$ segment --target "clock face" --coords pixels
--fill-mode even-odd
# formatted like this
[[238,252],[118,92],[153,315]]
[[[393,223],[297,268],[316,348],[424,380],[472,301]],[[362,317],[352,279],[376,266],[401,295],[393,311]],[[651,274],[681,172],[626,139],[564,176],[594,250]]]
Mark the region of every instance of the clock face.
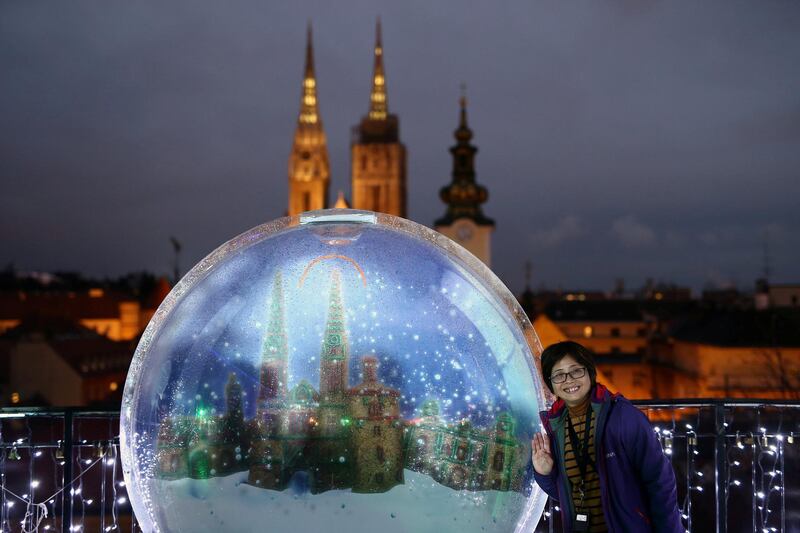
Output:
[[472,238],[473,234],[473,228],[468,224],[460,224],[456,229],[456,235],[459,241],[466,241]]

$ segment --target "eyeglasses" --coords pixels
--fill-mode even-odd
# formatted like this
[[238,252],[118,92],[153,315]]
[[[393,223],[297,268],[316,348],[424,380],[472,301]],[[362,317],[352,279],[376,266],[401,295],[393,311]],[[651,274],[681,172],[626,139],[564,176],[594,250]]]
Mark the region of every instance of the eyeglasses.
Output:
[[551,382],[556,384],[565,382],[568,376],[574,380],[580,379],[585,376],[586,372],[586,367],[579,367],[568,372],[560,373],[555,374],[550,377]]

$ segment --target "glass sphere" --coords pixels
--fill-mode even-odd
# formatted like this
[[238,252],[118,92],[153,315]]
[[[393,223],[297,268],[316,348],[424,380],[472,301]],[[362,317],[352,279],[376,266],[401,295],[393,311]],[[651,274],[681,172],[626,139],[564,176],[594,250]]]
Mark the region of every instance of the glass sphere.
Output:
[[383,214],[337,209],[303,214],[259,226],[227,242],[194,267],[167,296],[142,336],[125,385],[121,418],[123,469],[135,515],[145,531],[182,532],[212,531],[457,532],[532,531],[547,499],[530,477],[530,439],[539,428],[538,411],[545,406],[545,392],[534,362],[541,348],[531,325],[509,290],[480,261],[444,236],[418,224]]

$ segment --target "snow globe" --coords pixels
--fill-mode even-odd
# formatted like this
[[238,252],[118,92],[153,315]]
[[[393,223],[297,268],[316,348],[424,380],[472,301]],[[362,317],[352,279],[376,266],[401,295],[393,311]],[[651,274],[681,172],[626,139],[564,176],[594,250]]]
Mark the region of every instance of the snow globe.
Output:
[[121,412],[121,440],[124,475],[135,514],[144,531],[175,532],[221,531],[476,532],[533,531],[547,499],[530,476],[530,438],[539,429],[538,412],[547,401],[535,362],[541,349],[534,330],[513,296],[483,263],[446,237],[409,220],[365,211],[335,209],[311,212],[261,225],[227,242],[195,266],[167,296],[143,334],[126,381]]

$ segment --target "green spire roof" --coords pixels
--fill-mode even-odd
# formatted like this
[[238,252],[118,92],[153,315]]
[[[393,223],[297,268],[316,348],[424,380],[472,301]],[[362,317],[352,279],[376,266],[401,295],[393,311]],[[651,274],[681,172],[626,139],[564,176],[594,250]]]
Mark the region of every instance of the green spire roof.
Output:
[[262,355],[262,361],[266,361],[279,359],[284,360],[288,360],[288,343],[284,320],[283,299],[283,290],[282,275],[279,271],[275,276],[269,313],[269,320],[266,335],[263,346]]
[[328,316],[321,354],[321,360],[347,360],[349,355],[349,347],[347,339],[347,334],[345,326],[345,319],[341,293],[341,285],[340,272],[337,270],[333,272],[329,299]]

